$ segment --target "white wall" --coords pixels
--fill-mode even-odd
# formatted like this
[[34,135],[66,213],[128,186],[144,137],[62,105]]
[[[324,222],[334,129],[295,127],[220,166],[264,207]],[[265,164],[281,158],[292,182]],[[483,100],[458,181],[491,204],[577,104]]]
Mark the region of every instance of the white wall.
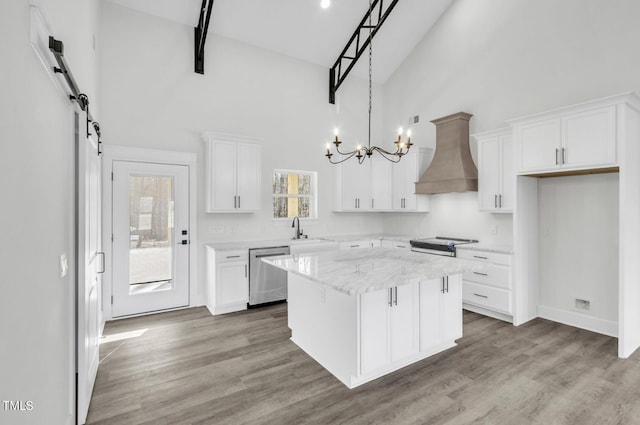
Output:
[[[0,288],[0,400],[33,402],[33,411],[9,412],[0,405],[0,423],[23,424],[45,423],[52,424],[70,423],[75,394],[73,362],[74,273],[61,278],[58,270],[59,254],[67,253],[72,271],[75,267],[73,226],[74,174],[73,121],[69,103],[49,78],[30,45],[29,1],[3,1],[0,11],[2,65],[0,69],[0,137],[1,141],[0,170],[2,181],[0,187],[2,239],[0,246],[0,268],[2,275]],[[71,0],[52,0],[42,3],[42,9],[56,37],[64,42],[66,57],[80,87],[95,102],[97,77],[95,54],[92,47],[97,18],[95,1]]]
[[[600,0],[508,0],[456,0],[413,52],[384,86],[384,130],[390,129],[407,122],[408,117],[420,114],[421,121],[413,130],[415,143],[424,146],[435,146],[435,127],[429,120],[460,111],[475,114],[470,123],[471,133],[506,127],[505,120],[633,89],[640,89],[640,55],[634,54],[640,34],[637,18],[640,14],[640,2],[629,0],[604,1]],[[437,195],[448,201],[434,203],[433,212],[426,216],[386,215],[384,230],[434,235],[444,227],[456,231],[441,220],[449,214],[457,214],[464,198],[473,208],[473,195]],[[460,228],[485,242],[503,243],[512,239],[511,223],[508,216],[480,212],[467,214],[459,224]],[[498,225],[498,235],[492,235],[490,229]],[[476,145],[472,140],[471,147],[475,156]],[[467,236],[462,230],[455,235]],[[394,137],[390,131],[385,137]]]
[[[618,319],[618,235],[619,216],[618,174],[561,177],[540,179],[538,185],[539,216],[540,306],[582,314],[616,323]],[[575,308],[575,298],[590,301],[590,311]]]
[[[326,143],[332,139],[334,126],[339,126],[346,148],[366,143],[367,121],[367,82],[350,76],[339,90],[336,106],[328,104],[328,69],[218,36],[211,30],[207,39],[204,76],[193,72],[193,28],[144,14],[104,1],[102,7],[103,50],[101,58],[102,72],[101,123],[106,143],[147,148],[194,152],[198,154],[198,238],[201,245],[219,241],[288,238],[293,235],[289,222],[274,223],[271,214],[271,173],[274,168],[318,171],[319,181],[319,221],[300,223],[310,236],[343,233],[382,232],[382,224],[378,214],[337,214],[332,212],[334,196],[334,169],[323,156]],[[204,143],[200,136],[204,130],[259,139],[263,143],[262,211],[254,214],[205,214]],[[374,86],[374,144],[382,122],[382,89]],[[200,249],[200,283],[204,278],[204,249]],[[212,226],[225,226],[224,234],[213,233]]]

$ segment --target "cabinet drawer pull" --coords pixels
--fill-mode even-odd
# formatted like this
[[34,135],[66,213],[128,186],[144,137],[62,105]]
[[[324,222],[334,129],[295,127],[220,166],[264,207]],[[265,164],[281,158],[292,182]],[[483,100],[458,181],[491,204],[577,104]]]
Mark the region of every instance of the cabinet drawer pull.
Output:
[[248,267],[245,263],[244,270],[245,268],[245,278],[248,277]]
[[234,258],[240,258],[240,255],[233,255],[229,256],[226,256],[227,259]]
[[488,276],[488,274],[479,272],[472,272],[477,275]]
[[498,196],[496,193],[494,196],[494,208],[498,208]]
[[397,286],[393,288],[394,300],[394,305],[398,306],[398,293]]
[[350,248],[355,248],[360,247],[360,245],[350,245]]
[[488,299],[488,296],[475,293],[472,295],[483,298]]
[[499,207],[501,208],[503,207],[502,198],[502,194],[500,194],[499,197]]
[[484,259],[486,260],[489,258],[484,256],[479,256],[475,255],[472,257],[480,259]]
[[559,165],[559,160],[558,158],[559,150],[557,147],[555,150],[555,164],[558,165]]
[[406,248],[406,246],[404,245],[396,245],[397,248]]
[[565,155],[566,151],[566,148],[561,148],[561,161],[562,159],[561,163],[564,164],[566,163]]
[[389,307],[392,307],[393,305],[392,288],[389,288],[388,291],[388,303]]

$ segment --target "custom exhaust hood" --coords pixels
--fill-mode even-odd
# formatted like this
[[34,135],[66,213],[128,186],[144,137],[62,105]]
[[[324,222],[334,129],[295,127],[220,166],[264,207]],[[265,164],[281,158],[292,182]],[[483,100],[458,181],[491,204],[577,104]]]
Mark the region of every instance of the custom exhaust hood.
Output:
[[430,121],[436,126],[436,147],[433,159],[425,172],[415,184],[415,194],[431,194],[472,191],[478,191],[478,175],[476,166],[471,156],[469,144],[469,120],[474,115],[461,112]]

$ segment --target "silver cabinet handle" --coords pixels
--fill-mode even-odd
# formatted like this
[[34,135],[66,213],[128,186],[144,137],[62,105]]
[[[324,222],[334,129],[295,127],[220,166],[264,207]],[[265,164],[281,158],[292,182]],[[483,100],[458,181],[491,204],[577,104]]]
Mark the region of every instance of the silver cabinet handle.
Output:
[[371,207],[373,210],[374,206],[374,199],[372,199],[371,202]]
[[393,303],[392,298],[392,288],[389,288],[388,291],[388,303],[389,307],[392,307]]
[[404,245],[396,245],[396,248],[406,248],[406,246]]
[[229,256],[226,256],[227,259],[234,258],[240,258],[240,255],[233,255]]
[[479,256],[475,255],[472,257],[480,259],[485,259],[485,260],[489,258],[484,256]]
[[356,245],[350,245],[350,248],[356,248],[361,246],[358,244]]
[[241,199],[241,197],[242,196],[238,195],[238,209],[242,208],[241,207],[241,201],[240,203]]
[[559,165],[559,160],[558,158],[559,150],[557,147],[555,150],[555,164],[558,165]]
[[499,206],[501,209],[503,205],[502,204],[502,194],[500,194],[499,197]]
[[444,295],[445,291],[445,277],[441,277],[442,281],[441,291]]
[[485,276],[488,276],[488,274],[479,272],[473,272],[473,274]]
[[475,293],[472,295],[483,298],[488,299],[488,296]]
[[448,294],[449,290],[449,285],[448,276],[445,277],[446,281],[446,291]]
[[394,303],[397,307],[398,303],[398,295],[397,286],[393,288],[394,292],[393,290],[394,296]]
[[498,195],[496,194],[494,194],[494,208],[498,208]]
[[561,158],[562,162],[560,163],[565,164],[566,162],[565,156],[566,150],[565,148],[561,148]]
[[234,209],[237,208],[237,196],[234,196]]
[[244,267],[245,271],[245,278],[247,277],[248,271],[248,267],[245,263]]

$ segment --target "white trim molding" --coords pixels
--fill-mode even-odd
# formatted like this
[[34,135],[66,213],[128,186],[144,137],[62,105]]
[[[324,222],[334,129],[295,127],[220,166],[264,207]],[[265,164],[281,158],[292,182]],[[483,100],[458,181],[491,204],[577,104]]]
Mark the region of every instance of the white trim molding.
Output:
[[103,231],[104,249],[106,256],[105,263],[105,271],[103,284],[104,320],[113,320],[111,301],[112,289],[112,246],[111,242],[112,226],[112,179],[113,161],[124,161],[163,164],[182,165],[189,167],[189,212],[190,228],[189,289],[189,307],[201,306],[205,304],[205,288],[199,285],[198,268],[197,211],[197,154],[192,152],[172,151],[131,147],[107,144],[103,146]]
[[599,318],[581,313],[558,309],[553,307],[538,305],[538,317],[572,326],[594,332],[614,337],[618,336],[618,322]]

